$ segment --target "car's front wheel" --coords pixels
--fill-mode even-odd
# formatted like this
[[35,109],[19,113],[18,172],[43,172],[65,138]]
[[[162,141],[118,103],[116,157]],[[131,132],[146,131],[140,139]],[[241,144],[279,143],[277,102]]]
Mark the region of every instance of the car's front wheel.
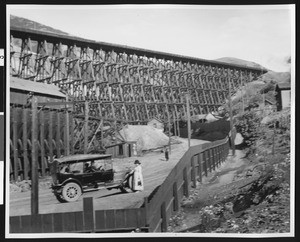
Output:
[[81,188],[78,184],[73,182],[70,182],[65,185],[64,186],[62,190],[62,195],[64,200],[68,202],[72,202],[77,201],[82,194],[82,192]]

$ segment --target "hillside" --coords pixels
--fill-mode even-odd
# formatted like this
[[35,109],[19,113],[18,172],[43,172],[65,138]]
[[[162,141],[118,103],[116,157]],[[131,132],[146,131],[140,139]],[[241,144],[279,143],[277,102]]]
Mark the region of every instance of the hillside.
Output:
[[39,23],[28,19],[12,15],[10,15],[10,24],[12,27],[16,27],[20,28],[36,30],[52,33],[63,35],[70,35],[67,33],[53,28]]
[[267,69],[266,68],[257,63],[244,60],[233,57],[223,57],[221,58],[215,59],[215,61],[218,61],[232,64],[243,65],[248,67],[259,68],[263,70],[263,69]]
[[266,83],[270,82],[271,81],[275,81],[273,82],[280,83],[285,82],[290,83],[291,81],[291,74],[288,72],[279,72],[269,71],[263,75],[258,79],[264,81]]
[[[262,81],[265,83],[274,82],[272,83],[286,82],[290,82],[291,74],[288,72],[276,72],[271,70],[267,70],[269,71],[258,78],[258,81]],[[259,68],[263,70],[263,69],[267,69],[266,68],[257,63],[244,60],[232,57],[224,57],[214,60],[232,64],[243,65],[249,67]]]

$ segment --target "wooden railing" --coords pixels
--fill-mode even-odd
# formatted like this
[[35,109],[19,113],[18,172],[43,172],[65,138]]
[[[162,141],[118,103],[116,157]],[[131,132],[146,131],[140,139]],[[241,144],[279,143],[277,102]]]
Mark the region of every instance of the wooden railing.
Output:
[[196,187],[197,180],[201,182],[203,176],[207,176],[209,172],[211,172],[217,168],[222,162],[224,162],[228,154],[229,148],[229,141],[226,137],[226,139],[211,143],[207,143],[191,147],[184,155],[170,173],[162,184],[145,200],[146,202],[145,206],[147,211],[147,224],[149,227],[149,231],[154,232],[166,232],[169,218],[178,211],[183,196],[188,197],[189,195],[189,190],[191,186]]
[[130,232],[138,229],[143,232],[148,232],[148,228],[146,226],[146,210],[143,208],[117,209],[103,210],[98,210],[94,211],[93,206],[93,197],[83,198],[83,211],[74,212],[54,213],[49,214],[27,215],[10,217],[10,233],[61,233],[63,232],[70,233],[74,232],[79,233],[86,233],[117,232]]
[[93,200],[91,197],[83,199],[83,211],[47,214],[15,216],[10,217],[10,233],[47,233],[70,232],[129,232],[138,229],[143,232],[166,232],[169,218],[178,211],[183,196],[189,197],[189,190],[191,186],[196,187],[197,181],[201,182],[203,177],[217,168],[226,159],[229,149],[229,139],[222,140],[190,147],[189,149],[172,170],[161,185],[153,190],[151,194],[144,199],[144,204],[140,208],[122,209],[100,210],[94,211],[93,204]]

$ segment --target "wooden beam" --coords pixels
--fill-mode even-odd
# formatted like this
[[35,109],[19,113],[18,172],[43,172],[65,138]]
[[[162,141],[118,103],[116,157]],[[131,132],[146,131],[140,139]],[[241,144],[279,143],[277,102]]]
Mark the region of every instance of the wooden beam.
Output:
[[27,180],[28,178],[29,167],[28,152],[28,146],[27,142],[28,138],[27,129],[27,125],[28,109],[24,108],[22,112],[23,112],[22,117],[23,127],[23,140],[22,138],[23,146],[23,152],[24,172],[24,179]]
[[38,132],[37,127],[38,123],[37,108],[37,98],[33,96],[32,101],[32,151],[32,155],[31,180],[31,215],[35,215],[39,213],[38,200],[38,182],[39,184],[38,178],[38,174],[37,153],[37,146]]
[[85,114],[84,129],[84,153],[85,155],[88,151],[88,119],[89,109],[89,105],[88,101],[85,101]]
[[13,108],[13,141],[13,148],[14,166],[14,180],[17,181],[18,177],[18,145],[17,141],[18,141],[17,133],[18,129],[17,124],[18,126],[17,119],[17,109],[15,108]]

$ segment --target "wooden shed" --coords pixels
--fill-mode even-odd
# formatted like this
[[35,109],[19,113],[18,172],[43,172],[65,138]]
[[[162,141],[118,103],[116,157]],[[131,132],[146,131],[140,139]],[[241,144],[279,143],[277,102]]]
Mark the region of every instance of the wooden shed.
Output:
[[26,105],[31,95],[33,95],[38,98],[38,102],[50,102],[65,101],[66,97],[66,93],[65,95],[57,86],[49,84],[36,82],[28,80],[15,77],[10,77],[10,104],[22,105]]
[[275,89],[276,93],[277,111],[279,111],[283,109],[283,108],[290,107],[291,103],[291,87],[290,83],[278,83]]

